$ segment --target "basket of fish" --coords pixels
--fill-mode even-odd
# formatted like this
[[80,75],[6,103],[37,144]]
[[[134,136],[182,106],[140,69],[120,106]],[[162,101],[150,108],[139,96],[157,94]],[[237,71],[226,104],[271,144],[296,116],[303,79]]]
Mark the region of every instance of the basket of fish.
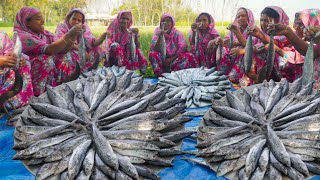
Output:
[[12,159],[22,160],[23,164],[35,175],[36,179],[139,179],[143,178],[154,179],[160,179],[156,172],[165,167],[173,166],[171,162],[175,154],[184,153],[178,150],[183,138],[195,132],[183,130],[183,123],[191,120],[190,118],[182,117],[180,113],[185,107],[184,103],[181,99],[169,100],[164,97],[170,87],[162,87],[158,88],[154,85],[143,83],[143,77],[131,78],[132,73],[128,71],[118,78],[112,73],[102,78],[98,75],[70,82],[54,88],[47,86],[47,92],[38,98],[34,98],[23,113],[17,124],[14,134],[15,140],[13,149],[18,150]]
[[302,79],[300,78],[289,85],[286,79],[282,79],[278,84],[271,80],[236,91],[234,93],[228,92],[225,97],[218,101],[214,102],[212,107],[205,115],[197,131],[199,152],[198,156],[205,158],[206,163],[214,170],[216,171],[218,176],[223,176],[233,179],[306,179],[314,175],[320,175],[320,164],[319,160],[320,156],[320,109],[319,105],[320,99],[320,92],[312,89],[313,82],[302,86]]
[[215,67],[208,69],[202,68],[194,68],[186,69],[178,71],[174,71],[170,73],[162,73],[163,77],[160,77],[158,83],[162,86],[170,86],[169,91],[166,96],[171,99],[172,98],[180,98],[185,100],[188,108],[202,107],[206,106],[211,105],[212,99],[219,99],[226,94],[226,89],[231,89],[231,84],[226,75],[219,71],[216,71]]

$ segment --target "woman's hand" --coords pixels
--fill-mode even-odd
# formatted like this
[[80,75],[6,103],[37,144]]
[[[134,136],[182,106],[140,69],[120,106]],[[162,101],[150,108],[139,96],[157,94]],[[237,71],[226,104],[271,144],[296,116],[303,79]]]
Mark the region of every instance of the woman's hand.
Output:
[[232,48],[230,51],[230,54],[231,56],[242,55],[245,53],[245,49],[236,48]]
[[310,27],[306,27],[304,30],[303,34],[306,40],[311,40],[309,39],[314,38],[315,43],[320,44],[320,26],[308,26]]
[[272,31],[274,31],[274,35],[285,35],[285,36],[290,32],[288,31],[292,31],[292,30],[288,25],[280,24],[269,24],[267,28],[267,34],[271,34]]
[[223,40],[219,37],[216,38],[210,41],[209,42],[207,46],[207,52],[211,53],[212,51],[213,53],[214,48],[220,45],[223,45]]
[[4,56],[6,55],[0,55],[0,67],[13,67],[15,66],[17,62],[17,58],[15,56],[11,55]]
[[139,34],[139,29],[137,28],[130,28],[130,31],[135,34]]

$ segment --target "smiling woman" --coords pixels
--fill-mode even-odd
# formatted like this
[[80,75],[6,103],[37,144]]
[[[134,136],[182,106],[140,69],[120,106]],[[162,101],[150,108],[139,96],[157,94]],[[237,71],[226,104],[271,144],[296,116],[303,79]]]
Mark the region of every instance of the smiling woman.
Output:
[[46,91],[46,85],[55,86],[62,82],[72,80],[76,73],[76,65],[72,54],[68,53],[73,44],[76,37],[81,31],[82,26],[76,26],[73,28],[65,35],[59,39],[48,31],[44,29],[44,23],[42,13],[38,9],[31,7],[24,7],[17,13],[14,29],[18,34],[22,43],[22,52],[30,57],[31,69],[31,77],[35,95],[37,96]]

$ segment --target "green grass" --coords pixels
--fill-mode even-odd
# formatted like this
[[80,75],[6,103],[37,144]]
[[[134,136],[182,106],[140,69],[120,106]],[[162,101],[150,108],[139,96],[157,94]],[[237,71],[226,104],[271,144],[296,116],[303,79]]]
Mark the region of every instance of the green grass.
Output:
[[[152,36],[156,27],[154,26],[150,26],[144,27],[137,27],[139,28],[141,49],[146,58],[148,59],[149,54],[149,50],[151,42]],[[104,26],[98,26],[94,27],[90,27],[92,32],[95,37],[99,37],[106,29],[106,27]],[[184,36],[189,46],[188,33],[191,27],[181,26],[177,26],[176,28],[183,33]],[[11,39],[13,35],[13,27],[0,27],[0,31],[1,30],[5,31],[8,34]],[[227,31],[225,27],[220,26],[216,26],[217,31],[219,32],[221,37],[224,37]],[[149,64],[145,77],[155,77],[155,75],[154,75],[151,67],[150,64]],[[46,26],[46,30],[47,30],[53,33],[55,32],[55,26]]]

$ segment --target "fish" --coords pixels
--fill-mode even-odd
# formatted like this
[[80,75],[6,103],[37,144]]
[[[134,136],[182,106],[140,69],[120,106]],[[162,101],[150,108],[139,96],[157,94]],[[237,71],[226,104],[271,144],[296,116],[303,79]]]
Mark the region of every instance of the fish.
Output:
[[85,66],[86,60],[86,50],[85,39],[83,33],[84,35],[84,31],[83,29],[79,37],[79,39],[78,49],[80,60],[80,66],[83,67]]
[[130,35],[130,58],[132,62],[135,62],[136,60],[136,48],[135,39],[135,35],[132,31],[128,30],[128,31]]
[[314,78],[314,70],[313,72],[314,66],[313,68],[314,64],[314,40],[315,39],[311,38],[310,43],[309,43],[305,58],[303,66],[302,83],[304,85],[305,85],[312,82]]
[[244,71],[247,75],[250,72],[252,64],[253,58],[253,45],[252,34],[248,34],[250,35],[248,36],[245,48],[245,52],[243,60],[244,62]]

